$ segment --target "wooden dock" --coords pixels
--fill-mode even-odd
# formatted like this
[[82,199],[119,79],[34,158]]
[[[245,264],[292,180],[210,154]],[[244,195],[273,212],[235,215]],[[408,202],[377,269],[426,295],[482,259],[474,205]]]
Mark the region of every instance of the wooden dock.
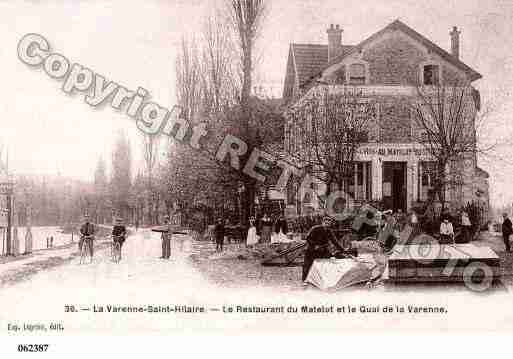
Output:
[[398,245],[394,247],[394,251],[388,259],[388,267],[384,276],[385,281],[391,283],[440,282],[463,282],[467,280],[481,280],[485,277],[489,277],[493,280],[500,278],[500,263],[498,255],[488,247],[478,247],[472,244],[440,245],[429,246],[425,245]]

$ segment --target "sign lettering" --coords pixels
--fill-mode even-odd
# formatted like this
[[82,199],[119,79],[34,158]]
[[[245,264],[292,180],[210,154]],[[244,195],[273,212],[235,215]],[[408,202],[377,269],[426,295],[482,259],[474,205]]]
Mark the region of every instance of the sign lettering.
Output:
[[427,156],[431,153],[426,149],[412,148],[390,148],[380,147],[376,148],[366,147],[361,147],[357,152],[361,155],[366,155],[370,156],[374,155],[383,156],[408,156],[412,155],[415,156]]

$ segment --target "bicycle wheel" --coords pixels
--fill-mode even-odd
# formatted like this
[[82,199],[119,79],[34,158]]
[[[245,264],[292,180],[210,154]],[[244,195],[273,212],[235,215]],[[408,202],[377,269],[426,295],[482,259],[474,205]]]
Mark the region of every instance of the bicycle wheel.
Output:
[[80,252],[80,259],[79,264],[81,264],[85,263],[85,259],[87,255],[87,241],[84,241],[82,244],[82,246]]
[[113,256],[112,258],[113,262],[118,263],[119,263],[120,259],[120,243],[118,242],[114,242],[113,247]]
[[118,242],[116,245],[117,259],[117,263],[119,263],[121,259],[121,243]]
[[92,249],[93,243],[91,239],[89,240],[88,241],[88,246],[89,252],[90,262],[88,263],[92,263],[93,259],[93,256],[91,255],[92,251],[93,247]]
[[115,242],[113,241],[110,246],[111,252],[110,251],[110,256],[112,261],[115,261],[115,256],[116,252],[115,251]]

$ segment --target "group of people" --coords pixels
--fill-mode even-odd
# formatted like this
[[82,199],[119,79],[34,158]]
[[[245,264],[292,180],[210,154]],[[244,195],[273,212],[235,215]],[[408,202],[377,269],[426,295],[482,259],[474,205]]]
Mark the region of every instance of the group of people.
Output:
[[[365,211],[366,219],[360,212],[360,219],[353,221],[353,228],[358,234],[360,239],[373,235],[376,231],[376,225],[393,227],[394,236],[397,238],[408,224],[411,228],[409,235],[408,242],[409,242],[422,232],[419,217],[416,211],[414,210],[407,214],[400,210],[394,213],[390,210],[383,212],[377,212],[382,214],[384,218],[375,219],[375,214],[371,211]],[[452,217],[448,214],[443,214],[441,218],[440,226],[438,227],[440,243],[447,244],[455,242],[455,234]],[[460,215],[460,220],[458,224],[461,225],[461,238],[462,242],[470,242],[472,234],[472,223],[468,213],[463,210]]]
[[287,221],[283,215],[276,216],[274,221],[265,213],[260,222],[260,224],[253,216],[250,220],[250,226],[247,237],[246,244],[249,245],[253,245],[257,243],[274,243],[287,242],[288,240],[287,234],[289,230]]
[[[84,222],[80,228],[80,238],[78,243],[79,251],[81,252],[84,244],[87,245],[91,259],[92,260],[94,253],[94,245],[95,235],[97,232],[97,226],[90,221],[89,215],[85,214],[84,217]],[[119,243],[119,257],[121,260],[121,250],[127,236],[127,230],[121,217],[117,217],[114,221],[114,225],[112,231],[112,238],[114,243]]]
[[[455,234],[452,221],[450,215],[444,215],[441,222],[439,231],[441,244],[449,244],[455,242]],[[468,213],[466,211],[462,211],[461,214],[460,225],[461,223],[461,233],[463,242],[468,242],[471,240],[472,232],[472,224],[469,217]]]
[[[259,243],[270,243],[286,241],[288,230],[288,226],[287,221],[283,215],[277,215],[274,220],[266,213],[260,218],[251,217],[249,220],[249,227],[247,232],[242,228],[238,228],[240,235],[245,241],[246,245],[250,246]],[[229,230],[229,221],[222,218],[218,218],[217,222],[214,226],[212,236],[216,244],[216,251],[220,253],[223,249],[224,243],[230,233]]]
[[[421,232],[419,216],[413,209],[408,215],[400,210],[393,214],[388,219],[388,221],[394,221],[395,230],[400,233],[408,224],[412,229],[408,241],[414,238]],[[455,239],[455,233],[453,225],[452,218],[448,213],[441,216],[442,219],[439,227],[440,243],[445,244],[450,243],[454,243]],[[468,242],[471,240],[472,232],[472,224],[469,216],[466,211],[462,211],[459,224],[461,225],[462,242]],[[383,213],[386,214],[387,210]],[[363,225],[362,230],[365,228]]]

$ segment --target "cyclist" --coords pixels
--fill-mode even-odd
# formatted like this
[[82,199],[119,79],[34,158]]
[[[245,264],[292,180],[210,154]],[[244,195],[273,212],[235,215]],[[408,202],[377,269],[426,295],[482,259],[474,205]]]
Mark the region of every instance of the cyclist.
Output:
[[119,243],[119,258],[121,261],[121,251],[122,247],[127,235],[127,231],[122,218],[119,217],[115,219],[115,224],[112,231],[112,236],[114,243]]
[[93,254],[93,245],[94,235],[96,231],[95,225],[94,224],[90,222],[90,221],[88,214],[84,215],[84,221],[85,223],[81,226],[80,231],[81,236],[78,245],[79,245],[79,249],[80,253],[82,251],[82,247],[85,241],[86,241],[86,243],[89,247],[90,256],[92,262]]

